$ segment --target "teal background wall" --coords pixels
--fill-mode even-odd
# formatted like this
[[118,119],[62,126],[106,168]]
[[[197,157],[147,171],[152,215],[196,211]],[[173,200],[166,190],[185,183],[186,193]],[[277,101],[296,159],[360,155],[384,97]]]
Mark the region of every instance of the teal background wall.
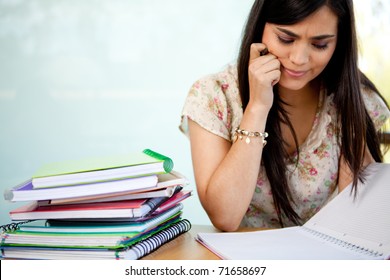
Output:
[[[242,28],[252,1],[248,0],[126,0],[101,1],[95,0],[0,0],[0,191],[10,188],[29,178],[43,163],[91,156],[117,154],[147,148],[154,149],[171,157],[175,163],[175,169],[186,175],[191,183],[189,187],[194,190],[194,196],[185,202],[184,216],[197,224],[210,223],[199,203],[193,178],[188,139],[178,131],[182,105],[189,88],[195,80],[206,74],[217,71],[236,57]],[[9,203],[0,196],[0,225],[10,222],[8,211],[26,203]]]

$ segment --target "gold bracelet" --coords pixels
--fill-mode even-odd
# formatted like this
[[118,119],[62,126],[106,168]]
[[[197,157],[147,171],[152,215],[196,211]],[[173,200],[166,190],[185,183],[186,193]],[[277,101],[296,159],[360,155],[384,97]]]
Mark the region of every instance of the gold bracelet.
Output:
[[237,139],[243,140],[244,136],[245,138],[246,136],[245,141],[248,145],[251,141],[251,137],[257,138],[258,137],[262,139],[263,148],[267,143],[266,138],[268,137],[268,133],[266,132],[253,132],[238,128],[236,128],[234,134],[233,139],[233,143],[236,142]]

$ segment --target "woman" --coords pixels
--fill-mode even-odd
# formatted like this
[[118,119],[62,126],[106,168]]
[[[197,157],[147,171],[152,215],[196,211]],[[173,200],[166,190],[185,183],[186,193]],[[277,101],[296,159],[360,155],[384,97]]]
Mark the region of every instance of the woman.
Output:
[[183,111],[181,129],[189,135],[195,179],[200,200],[214,226],[225,231],[236,230],[239,226],[266,227],[282,227],[304,223],[333,197],[351,182],[355,188],[358,181],[363,179],[363,170],[369,163],[382,160],[379,131],[389,116],[389,109],[374,86],[359,70],[357,64],[358,56],[352,0],[257,0],[253,5],[245,29],[237,65],[229,66],[223,72],[208,76],[196,82],[190,90]]

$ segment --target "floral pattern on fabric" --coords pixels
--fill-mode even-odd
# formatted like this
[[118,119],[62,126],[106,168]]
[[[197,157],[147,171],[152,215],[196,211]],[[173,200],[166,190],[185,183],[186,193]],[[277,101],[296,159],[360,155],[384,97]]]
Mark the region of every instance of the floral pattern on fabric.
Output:
[[[340,154],[339,142],[336,123],[336,109],[333,99],[333,94],[327,95],[322,91],[312,129],[304,143],[300,147],[299,158],[296,154],[292,163],[288,164],[287,176],[294,201],[294,208],[304,223],[321,209],[325,204],[337,194],[338,162]],[[237,82],[237,70],[235,66],[229,65],[225,70],[219,73],[207,76],[194,83],[190,90],[183,108],[180,129],[187,134],[186,122],[188,118],[194,121],[207,130],[232,142],[233,130],[240,125],[243,113]],[[261,166],[257,183],[252,200],[240,226],[276,228],[280,227],[274,205],[269,181],[266,175],[265,168]],[[363,89],[363,94],[366,107],[377,129],[381,128],[390,115],[389,111],[377,94]],[[291,222],[284,220],[285,226],[294,226]]]

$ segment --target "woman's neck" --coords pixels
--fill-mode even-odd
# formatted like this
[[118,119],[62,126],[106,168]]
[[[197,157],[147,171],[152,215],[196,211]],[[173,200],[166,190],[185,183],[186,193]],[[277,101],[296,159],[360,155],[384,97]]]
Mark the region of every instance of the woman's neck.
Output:
[[318,104],[318,99],[320,91],[320,83],[316,81],[308,84],[303,88],[299,90],[292,90],[279,86],[278,90],[281,100],[287,104],[293,107],[297,108],[301,107],[305,107],[308,105]]
[[[312,83],[297,91],[293,91],[280,87],[278,88],[280,97],[283,102],[282,105],[288,116],[289,121],[294,131],[298,146],[301,146],[306,140],[312,130],[316,114],[317,113],[320,96],[320,83]],[[282,136],[285,141],[285,148],[288,154],[293,155],[296,151],[296,145],[293,134],[290,128],[287,124],[283,123],[281,125]]]

